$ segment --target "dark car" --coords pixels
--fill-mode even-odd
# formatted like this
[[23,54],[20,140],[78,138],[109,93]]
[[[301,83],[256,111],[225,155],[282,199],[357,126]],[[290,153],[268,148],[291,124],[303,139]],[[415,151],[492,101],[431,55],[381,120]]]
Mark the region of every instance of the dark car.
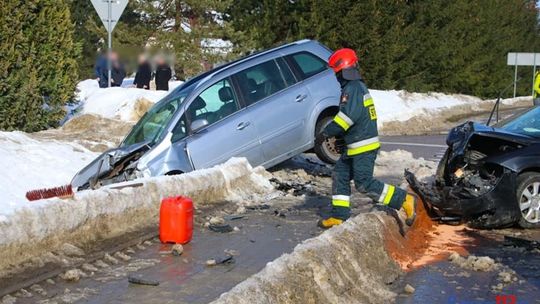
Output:
[[418,181],[412,173],[406,171],[406,177],[413,190],[420,195],[432,217],[448,222],[468,222],[471,226],[481,228],[494,228],[508,226],[515,224],[525,228],[540,227],[540,107],[537,105],[493,126],[489,126],[473,122],[468,122],[452,129],[447,138],[448,148],[437,169],[435,181],[429,184]]

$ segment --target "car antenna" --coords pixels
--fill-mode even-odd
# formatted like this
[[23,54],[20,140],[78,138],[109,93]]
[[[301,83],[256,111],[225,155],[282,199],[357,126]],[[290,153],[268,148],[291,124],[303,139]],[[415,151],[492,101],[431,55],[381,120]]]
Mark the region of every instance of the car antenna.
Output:
[[494,114],[496,114],[496,123],[498,123],[499,119],[499,107],[502,96],[509,88],[513,87],[515,83],[520,82],[518,81],[522,78],[520,77],[518,78],[501,91],[499,92],[498,97],[490,113],[490,115],[486,123],[487,126],[489,126]]

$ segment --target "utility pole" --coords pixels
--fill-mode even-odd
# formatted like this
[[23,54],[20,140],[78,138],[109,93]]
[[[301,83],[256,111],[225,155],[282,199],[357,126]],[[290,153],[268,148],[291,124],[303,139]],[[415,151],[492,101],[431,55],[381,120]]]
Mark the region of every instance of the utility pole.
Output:
[[108,5],[107,31],[108,33],[108,56],[107,60],[108,66],[108,86],[110,89],[111,85],[112,65],[111,57],[112,51],[112,30],[111,26],[112,20],[112,1],[114,0],[106,0]]

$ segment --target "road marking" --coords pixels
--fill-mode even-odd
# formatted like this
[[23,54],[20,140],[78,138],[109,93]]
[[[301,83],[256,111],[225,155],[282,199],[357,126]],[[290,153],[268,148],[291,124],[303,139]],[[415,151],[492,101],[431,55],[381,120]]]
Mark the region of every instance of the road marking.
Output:
[[445,148],[448,146],[446,145],[428,144],[419,143],[415,143],[397,142],[381,142],[381,144],[386,145],[384,144],[395,145],[414,146],[433,147],[441,148]]

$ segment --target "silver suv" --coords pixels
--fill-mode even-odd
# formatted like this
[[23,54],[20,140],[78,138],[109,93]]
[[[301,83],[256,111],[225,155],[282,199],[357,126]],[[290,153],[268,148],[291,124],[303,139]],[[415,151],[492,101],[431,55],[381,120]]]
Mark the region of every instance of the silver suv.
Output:
[[248,56],[221,66],[190,79],[153,106],[133,128],[118,148],[107,151],[78,173],[71,182],[75,189],[96,188],[103,185],[151,176],[178,174],[223,163],[232,157],[245,157],[254,166],[271,167],[300,153],[313,149],[323,161],[331,163],[339,158],[330,141],[314,147],[314,136],[331,120],[338,110],[340,87],[326,61],[332,51],[315,41],[303,40]]

